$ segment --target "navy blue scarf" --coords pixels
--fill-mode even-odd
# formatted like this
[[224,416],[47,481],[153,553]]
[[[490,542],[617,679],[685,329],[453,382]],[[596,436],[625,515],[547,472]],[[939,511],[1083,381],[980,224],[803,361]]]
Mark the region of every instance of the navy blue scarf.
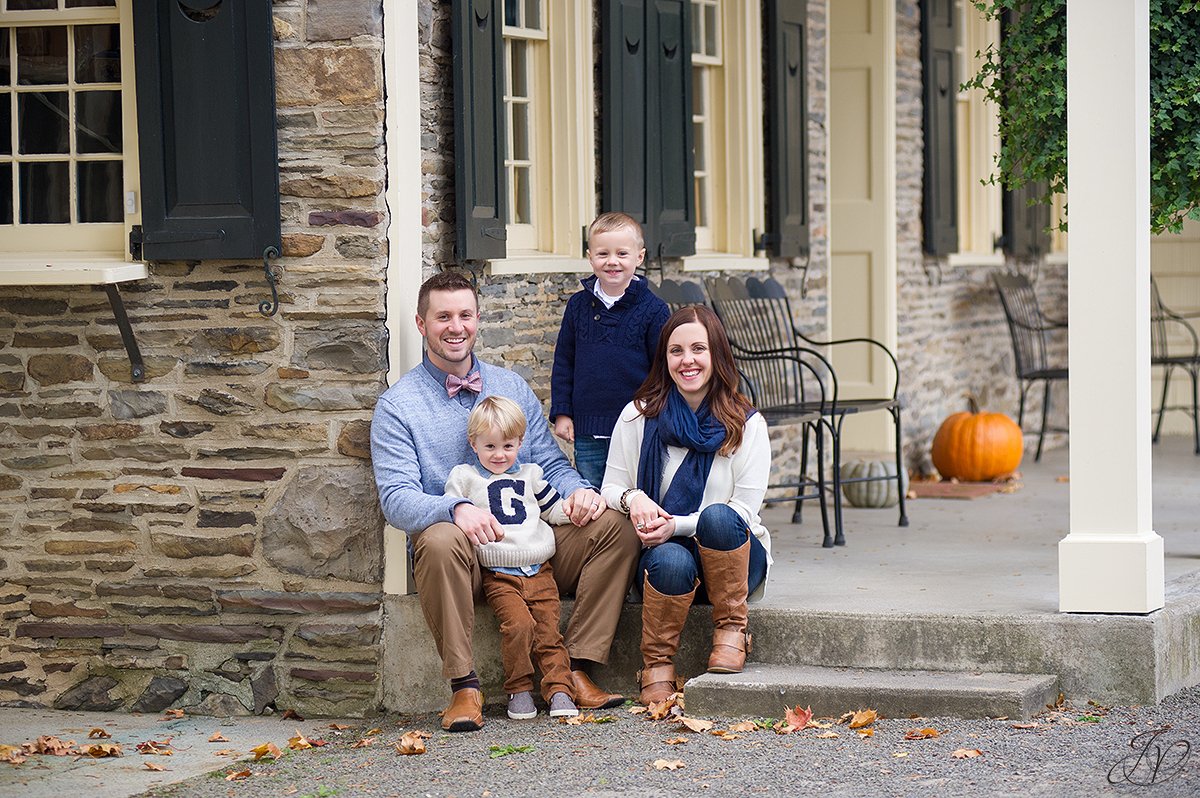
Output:
[[[717,452],[726,439],[726,428],[710,411],[707,400],[703,402],[697,412],[693,412],[676,388],[671,388],[663,411],[657,417],[646,418],[640,453],[638,487],[671,515],[689,515],[699,509],[710,470]],[[663,473],[667,463],[667,446],[676,446],[688,449],[688,453],[673,478],[665,496],[661,496]]]

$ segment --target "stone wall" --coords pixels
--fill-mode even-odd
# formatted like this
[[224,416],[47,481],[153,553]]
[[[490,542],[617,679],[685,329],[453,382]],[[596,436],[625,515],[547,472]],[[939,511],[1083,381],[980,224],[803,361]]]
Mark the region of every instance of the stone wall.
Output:
[[121,289],[148,369],[144,383],[130,383],[129,365],[103,291],[80,288],[7,288],[0,292],[0,527],[0,701],[74,708],[156,711],[174,705],[199,713],[240,714],[293,706],[303,712],[362,714],[378,708],[382,523],[368,461],[368,420],[385,372],[384,310],[387,212],[382,196],[384,181],[381,3],[376,0],[278,0],[274,3],[284,255],[278,262],[282,308],[275,318],[260,317],[256,305],[270,294],[259,262],[154,263],[149,278]]

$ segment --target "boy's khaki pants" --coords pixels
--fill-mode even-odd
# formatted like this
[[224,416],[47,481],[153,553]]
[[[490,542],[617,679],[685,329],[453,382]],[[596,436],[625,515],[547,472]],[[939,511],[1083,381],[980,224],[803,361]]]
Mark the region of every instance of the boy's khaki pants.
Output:
[[482,588],[487,601],[500,622],[501,654],[505,676],[504,691],[509,695],[533,690],[534,658],[542,674],[541,695],[548,703],[555,692],[562,692],[574,700],[569,658],[559,628],[560,605],[558,587],[553,578],[551,565],[546,562],[535,576],[522,576],[496,572],[486,568],[482,569]]
[[[575,605],[565,635],[565,645],[571,657],[605,664],[622,607],[642,547],[627,517],[610,508],[595,520],[580,528],[570,524],[555,527],[556,552],[550,561],[560,595],[575,597]],[[414,537],[412,548],[414,578],[422,610],[443,663],[443,676],[448,679],[463,677],[475,669],[471,643],[475,601],[482,598],[480,568],[476,560],[475,547],[453,523],[435,523]]]

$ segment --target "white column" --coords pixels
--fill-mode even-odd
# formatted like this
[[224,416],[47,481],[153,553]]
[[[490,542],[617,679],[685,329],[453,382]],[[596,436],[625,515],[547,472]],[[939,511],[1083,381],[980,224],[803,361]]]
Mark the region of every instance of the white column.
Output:
[[[420,138],[420,84],[417,0],[384,0],[384,67],[387,168],[388,176],[385,197],[389,211],[386,313],[388,334],[389,385],[421,359],[421,339],[415,327],[417,290],[422,282],[422,158]],[[387,525],[384,537],[384,571],[383,588],[386,593],[409,593],[406,537],[404,533]]]
[[1164,607],[1164,542],[1152,530],[1149,371],[1149,0],[1067,0],[1069,270],[1070,530],[1059,546],[1060,612],[1146,613]]

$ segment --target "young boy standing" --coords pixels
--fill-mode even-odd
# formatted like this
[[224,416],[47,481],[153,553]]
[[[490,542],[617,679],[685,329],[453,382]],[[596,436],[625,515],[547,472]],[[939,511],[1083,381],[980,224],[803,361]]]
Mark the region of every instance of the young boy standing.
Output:
[[532,463],[515,465],[526,430],[526,418],[520,406],[505,397],[491,396],[480,399],[468,417],[467,436],[479,462],[453,467],[444,487],[446,496],[460,496],[491,512],[503,529],[498,539],[477,548],[485,597],[499,620],[506,691],[509,695],[507,714],[511,719],[531,719],[537,714],[532,695],[534,669],[531,652],[542,672],[541,691],[553,718],[579,715],[574,700],[569,656],[559,630],[560,606],[558,588],[548,561],[555,552],[555,538],[549,524],[568,524],[561,497],[544,478],[540,466]]
[[589,227],[587,256],[595,275],[582,280],[583,289],[572,296],[567,304],[556,345],[551,381],[550,418],[557,436],[574,444],[576,470],[597,489],[602,485],[611,434],[620,413],[647,375],[660,332],[670,312],[665,303],[650,291],[647,280],[635,274],[645,257],[643,233],[637,221],[625,213],[609,212],[599,215]]

